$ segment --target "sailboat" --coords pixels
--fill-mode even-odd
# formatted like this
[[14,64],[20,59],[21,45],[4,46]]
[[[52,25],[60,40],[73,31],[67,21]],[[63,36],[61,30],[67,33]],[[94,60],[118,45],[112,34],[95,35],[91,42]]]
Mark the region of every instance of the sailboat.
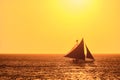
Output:
[[[83,38],[79,44],[77,39],[76,41],[77,43],[67,55],[65,55],[65,57],[72,58],[73,58],[73,62],[78,62],[76,63],[81,62],[94,62],[95,60],[93,56],[87,46],[88,45],[84,45],[84,41]],[[86,49],[86,56],[85,53],[85,47]]]

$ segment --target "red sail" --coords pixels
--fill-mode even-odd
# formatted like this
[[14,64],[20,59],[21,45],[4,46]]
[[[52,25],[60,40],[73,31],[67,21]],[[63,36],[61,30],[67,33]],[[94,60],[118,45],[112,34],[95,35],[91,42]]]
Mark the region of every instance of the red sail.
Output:
[[86,45],[87,54],[87,58],[94,59],[94,58],[89,50],[87,46]]
[[85,60],[84,47],[84,43],[83,38],[79,45],[68,54],[64,57],[67,57],[72,58]]

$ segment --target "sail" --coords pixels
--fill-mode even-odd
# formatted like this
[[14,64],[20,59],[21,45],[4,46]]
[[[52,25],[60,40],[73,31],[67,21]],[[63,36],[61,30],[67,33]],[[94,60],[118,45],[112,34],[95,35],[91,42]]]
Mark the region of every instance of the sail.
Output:
[[84,47],[84,43],[83,38],[79,45],[68,54],[64,57],[67,57],[72,58],[85,60]]
[[91,59],[95,59],[94,58],[89,50],[87,46],[86,45],[87,55],[86,57]]

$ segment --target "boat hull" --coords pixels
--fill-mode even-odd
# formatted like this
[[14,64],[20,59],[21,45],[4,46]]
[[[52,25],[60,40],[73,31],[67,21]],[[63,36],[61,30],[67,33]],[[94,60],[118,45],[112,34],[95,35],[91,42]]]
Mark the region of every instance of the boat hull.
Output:
[[95,61],[93,60],[73,60],[73,63],[93,63]]

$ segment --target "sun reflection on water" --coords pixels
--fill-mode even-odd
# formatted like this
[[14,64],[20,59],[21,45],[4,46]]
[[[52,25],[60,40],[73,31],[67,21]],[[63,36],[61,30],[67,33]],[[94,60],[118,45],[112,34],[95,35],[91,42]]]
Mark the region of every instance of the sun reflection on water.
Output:
[[120,78],[119,76],[120,72],[120,71],[117,70],[120,70],[120,58],[117,56],[113,56],[113,58],[105,56],[104,58],[95,56],[96,60],[94,63],[87,63],[79,64],[75,64],[70,60],[72,59],[65,58],[62,56],[61,55],[59,56],[54,55],[48,56],[47,55],[43,57],[42,55],[36,56],[27,55],[26,57],[24,56],[20,56],[16,55],[16,59],[15,60],[15,56],[0,56],[0,80],[14,80],[12,79],[19,80],[19,79],[26,80],[39,80],[43,79],[48,80],[59,80],[57,79],[64,80],[99,80],[104,80],[108,79],[115,80],[113,79],[119,80]]

